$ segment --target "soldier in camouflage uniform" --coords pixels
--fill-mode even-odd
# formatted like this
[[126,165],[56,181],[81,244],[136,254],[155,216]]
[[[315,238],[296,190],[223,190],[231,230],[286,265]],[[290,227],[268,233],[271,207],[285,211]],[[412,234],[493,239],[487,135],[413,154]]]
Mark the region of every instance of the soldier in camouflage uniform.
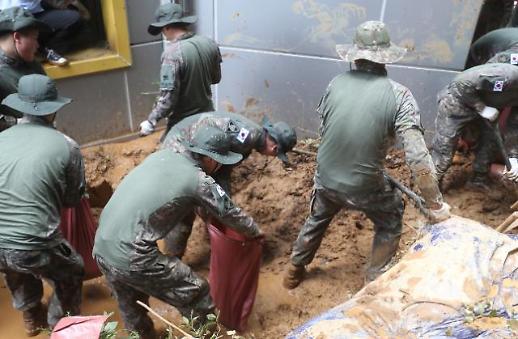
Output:
[[[19,79],[24,75],[33,74],[45,74],[41,64],[34,59],[38,48],[38,36],[40,30],[46,29],[45,24],[34,18],[31,13],[20,7],[13,7],[0,11],[0,101],[10,94],[16,93]],[[4,105],[0,105],[0,132],[13,125],[16,124],[16,119],[22,117],[21,113],[14,110]]]
[[[478,65],[486,63],[502,63],[518,65],[518,28],[507,28],[497,29],[486,34],[473,43],[470,50],[472,58]],[[507,150],[510,151],[510,155],[514,157],[518,155],[518,107],[512,107],[509,115],[505,119],[505,145]],[[477,167],[482,168],[487,168],[490,163],[496,160],[494,156],[499,154],[497,145],[491,141],[494,137],[488,129],[487,125],[478,122],[479,127],[487,131],[482,132],[490,134],[483,144],[479,145],[482,149],[476,159]],[[506,178],[510,178],[510,173],[508,173]]]
[[[463,129],[470,124],[474,123],[478,124],[480,129],[479,146],[475,152],[476,157],[473,163],[473,173],[472,184],[485,188],[487,184],[489,165],[495,156],[499,154],[496,147],[495,132],[484,120],[495,122],[498,118],[499,111],[505,107],[518,105],[518,68],[511,64],[497,63],[487,63],[464,71],[455,77],[438,95],[439,106],[435,123],[436,127],[432,148],[432,157],[440,180],[451,164],[452,159],[459,136]],[[513,181],[518,180],[518,145],[513,131],[506,140],[510,162],[513,168],[506,172],[505,177]]]
[[[54,113],[71,100],[59,97],[53,81],[44,75],[28,75],[20,78],[18,94],[12,94],[3,100],[3,104],[24,114],[21,123],[0,133],[0,270],[12,295],[14,307],[22,312],[27,335],[32,336],[37,335],[41,328],[52,327],[66,314],[78,315],[80,311],[82,282],[84,273],[83,260],[63,237],[59,229],[61,208],[77,206],[85,188],[83,160],[78,145],[71,139],[53,128]],[[54,290],[50,298],[47,316],[42,304],[43,290],[42,278],[51,284]]]
[[370,265],[367,270],[366,280],[372,280],[379,274],[397,250],[401,233],[404,206],[400,192],[388,184],[383,175],[383,160],[395,134],[400,138],[404,146],[407,162],[433,219],[438,221],[449,217],[449,206],[444,202],[436,181],[434,167],[424,141],[417,103],[409,90],[400,84],[389,79],[384,64],[398,61],[405,53],[404,49],[391,44],[385,25],[378,21],[369,21],[358,26],[353,45],[337,45],[337,51],[341,58],[349,62],[354,61],[357,69],[341,74],[332,80],[320,102],[318,109],[322,122],[320,131],[321,141],[317,157],[317,167],[310,207],[310,215],[303,226],[293,247],[291,261],[284,278],[284,287],[294,288],[302,281],[306,265],[311,262],[333,217],[344,207],[362,211],[373,221],[375,230]]
[[[184,143],[190,140],[197,131],[208,126],[214,127],[230,136],[232,151],[241,154],[245,160],[254,149],[262,154],[270,156],[277,156],[285,163],[289,162],[286,153],[294,147],[297,141],[295,130],[284,122],[270,123],[267,118],[263,118],[263,127],[241,115],[228,112],[209,112],[190,116],[182,120],[169,131],[161,147],[171,149],[176,152],[182,153],[186,151]],[[180,227],[175,228],[165,239],[165,249],[168,254],[175,255],[181,258],[184,254],[188,239],[191,233],[195,215],[193,213],[184,219]],[[216,182],[231,196],[231,171],[237,165],[227,165],[221,167],[213,176]]]
[[192,311],[203,319],[205,315],[214,311],[207,281],[195,273],[177,257],[164,255],[159,251],[157,240],[162,239],[181,222],[196,207],[202,207],[212,216],[226,225],[251,238],[262,236],[262,232],[252,218],[241,211],[219,185],[208,174],[214,173],[222,165],[232,165],[243,159],[240,154],[231,152],[229,136],[213,127],[199,129],[186,146],[188,153],[176,153],[166,148],[151,155],[125,177],[102,212],[95,240],[93,253],[118,302],[122,317],[128,329],[137,331],[146,338],[154,337],[153,324],[145,309],[136,304],[137,299],[147,303],[149,296],[153,296],[175,307],[185,316],[189,317]]
[[188,25],[196,21],[196,16],[183,16],[181,5],[168,3],[160,6],[156,13],[156,22],[150,24],[147,31],[154,36],[162,32],[169,43],[162,55],[162,63],[160,75],[160,93],[148,118],[140,124],[140,132],[142,136],[152,133],[158,121],[167,117],[167,126],[164,137],[172,126],[182,119],[190,115],[203,112],[214,111],[211,89],[210,85],[219,83],[221,79],[221,57],[218,45],[211,39],[194,34],[188,30]]

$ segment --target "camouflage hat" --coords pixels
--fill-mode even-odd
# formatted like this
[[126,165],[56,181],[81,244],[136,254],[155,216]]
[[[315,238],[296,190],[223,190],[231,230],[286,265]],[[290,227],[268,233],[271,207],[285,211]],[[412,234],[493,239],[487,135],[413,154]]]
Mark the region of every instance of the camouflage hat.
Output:
[[161,32],[162,28],[168,25],[178,23],[191,24],[197,22],[197,16],[183,16],[183,9],[181,5],[172,3],[167,3],[160,6],[157,10],[155,14],[155,18],[156,22],[151,23],[148,27],[148,33],[152,35],[157,35]]
[[10,7],[0,11],[0,33],[13,32],[19,31],[25,28],[33,27],[39,30],[51,30],[46,24],[41,21],[36,19],[29,11],[24,9],[21,7]]
[[230,135],[217,128],[209,126],[207,126],[197,130],[190,141],[183,141],[184,145],[189,151],[207,156],[221,164],[226,165],[232,165],[237,163],[242,160],[243,156],[242,155],[231,151],[232,141]]
[[71,102],[71,99],[58,96],[57,89],[53,80],[46,76],[38,74],[32,74],[21,77],[18,83],[18,92],[7,96],[2,102],[2,104],[23,113],[38,116],[42,116],[51,114],[56,112],[65,105]]
[[284,163],[288,163],[288,159],[286,153],[292,150],[295,145],[297,141],[296,131],[286,123],[281,121],[273,124],[269,121],[267,117],[263,117],[263,127],[268,133],[276,142],[278,147],[278,151],[277,155]]
[[368,21],[359,25],[356,30],[353,44],[336,45],[336,50],[340,58],[348,62],[352,62],[359,59],[364,59],[383,64],[393,63],[398,61],[403,58],[406,53],[406,49],[395,45],[390,42],[390,38],[388,32],[384,23],[379,21]]

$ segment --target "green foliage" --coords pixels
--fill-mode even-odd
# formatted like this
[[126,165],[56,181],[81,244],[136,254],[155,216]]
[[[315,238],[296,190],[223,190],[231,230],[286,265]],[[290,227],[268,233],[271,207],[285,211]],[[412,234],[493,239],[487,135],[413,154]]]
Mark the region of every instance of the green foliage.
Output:
[[[242,339],[246,339],[242,336],[239,336],[235,330],[229,331],[224,332],[220,326],[218,322],[219,314],[210,314],[206,315],[206,319],[202,321],[199,316],[194,316],[192,312],[190,318],[182,317],[183,325],[190,334],[194,337],[198,339],[217,339],[221,338]],[[177,339],[179,338],[173,337],[169,337],[166,339]],[[172,333],[171,332],[168,328],[168,333]]]
[[[111,321],[104,324],[100,334],[100,339],[114,339],[118,338],[135,339],[139,339],[140,335],[136,332],[123,329],[118,330],[118,321]],[[105,313],[104,315],[108,315],[110,318],[113,314],[113,312],[109,313]]]

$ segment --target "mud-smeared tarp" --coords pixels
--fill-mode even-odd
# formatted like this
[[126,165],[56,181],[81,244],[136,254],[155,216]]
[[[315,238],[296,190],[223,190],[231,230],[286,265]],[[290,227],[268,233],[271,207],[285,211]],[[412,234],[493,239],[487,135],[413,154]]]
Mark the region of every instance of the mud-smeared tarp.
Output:
[[396,338],[505,338],[518,337],[518,274],[518,241],[471,220],[462,218],[452,218],[442,223],[425,227],[422,236],[409,250],[400,262],[376,280],[363,288],[350,300],[309,321],[289,334],[287,338]]

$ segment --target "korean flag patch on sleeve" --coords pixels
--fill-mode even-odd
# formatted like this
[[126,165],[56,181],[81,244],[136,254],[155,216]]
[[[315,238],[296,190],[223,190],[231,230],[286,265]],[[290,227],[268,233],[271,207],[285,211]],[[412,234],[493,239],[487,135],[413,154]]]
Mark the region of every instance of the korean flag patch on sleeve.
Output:
[[246,139],[250,133],[250,131],[249,130],[245,128],[241,128],[237,136],[237,140],[241,142],[242,143],[244,143]]
[[517,65],[518,65],[518,53],[512,53],[510,56],[510,64]]
[[218,193],[220,196],[221,197],[225,196],[226,193],[220,185],[216,184],[216,189]]
[[493,91],[496,92],[502,92],[504,85],[504,81],[502,80],[498,80],[494,82]]

